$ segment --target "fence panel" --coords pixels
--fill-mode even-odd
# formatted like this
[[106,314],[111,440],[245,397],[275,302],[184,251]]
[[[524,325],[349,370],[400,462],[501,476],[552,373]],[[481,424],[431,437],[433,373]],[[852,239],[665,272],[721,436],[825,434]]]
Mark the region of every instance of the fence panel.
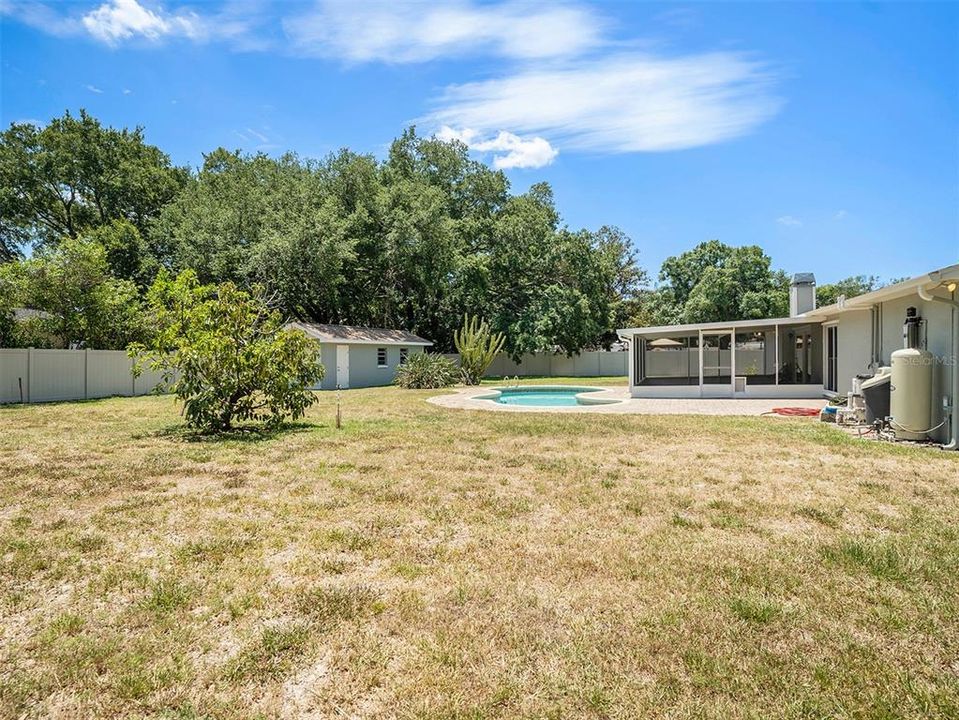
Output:
[[629,352],[603,352],[599,354],[599,374],[602,376],[626,376],[627,372]]
[[125,352],[119,351],[87,350],[87,385],[86,398],[93,398],[107,397],[113,395],[129,396],[134,394],[134,384],[131,372],[132,362]]
[[116,396],[144,395],[153,392],[162,379],[161,374],[146,369],[137,379],[132,376],[132,362],[125,351],[23,349],[0,349],[0,403],[68,401]]
[[[163,381],[163,376],[160,372],[144,369],[140,375],[134,381],[134,393],[136,396],[149,394],[159,391],[164,391],[164,388],[157,388]],[[178,374],[174,374],[174,379],[180,376]]]
[[29,402],[46,402],[79,399],[85,398],[85,359],[83,351],[32,349],[29,353]]
[[28,369],[28,349],[0,349],[0,403],[17,403],[28,399],[29,384]]
[[[19,349],[0,349],[0,403],[65,401],[99,397],[141,395],[153,392],[162,379],[161,374],[146,370],[135,380],[131,373],[132,362],[123,351]],[[626,375],[628,352],[585,352],[577,356],[541,354],[524,356],[519,364],[504,354],[497,355],[487,376],[504,376],[585,377]],[[444,355],[458,364],[459,358],[455,353]]]
[[[507,355],[503,353],[497,355],[487,373],[487,377],[519,376],[570,377],[627,376],[628,352],[587,351],[569,358],[562,354],[553,355],[549,354],[527,355],[523,356],[520,363],[516,363]],[[446,353],[445,357],[459,365],[459,355]]]

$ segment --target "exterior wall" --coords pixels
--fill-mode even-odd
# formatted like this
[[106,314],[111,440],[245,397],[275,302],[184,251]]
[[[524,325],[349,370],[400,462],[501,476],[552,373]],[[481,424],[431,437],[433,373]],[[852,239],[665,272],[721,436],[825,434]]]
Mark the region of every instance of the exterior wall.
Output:
[[[943,395],[955,395],[951,385],[951,365],[948,361],[951,357],[951,307],[941,303],[927,303],[916,295],[882,303],[882,361],[885,366],[891,364],[891,354],[903,347],[902,328],[907,307],[916,307],[920,316],[926,321],[926,348],[938,359],[933,368],[933,394],[929,428],[937,425],[946,419],[942,401]],[[946,441],[948,432],[947,427],[943,427],[933,435],[937,440]]]
[[[930,427],[937,425],[945,419],[943,396],[955,397],[956,391],[951,386],[951,351],[951,308],[943,303],[925,302],[916,294],[880,303],[874,307],[880,315],[878,346],[880,350],[880,365],[890,366],[892,353],[903,347],[902,328],[907,307],[916,307],[920,316],[926,321],[925,346],[937,359],[933,372],[933,391]],[[852,379],[856,374],[870,374],[873,340],[871,311],[854,310],[837,315],[839,348],[838,359],[838,392],[843,395],[850,391]],[[935,440],[946,441],[949,429],[944,426],[932,435]]]
[[117,395],[142,395],[151,393],[162,380],[161,374],[146,371],[134,380],[132,373],[132,361],[124,351],[21,349],[0,349],[0,403],[66,401],[99,398]]
[[313,390],[331,390],[335,389],[336,383],[336,348],[333,344],[320,343],[321,356],[320,360],[324,368],[324,376],[319,385],[314,385]]
[[[349,389],[390,385],[394,381],[400,358],[401,347],[406,347],[410,356],[424,352],[423,346],[376,345],[341,343],[321,343],[321,361],[325,369],[325,375],[319,386],[313,388],[320,390],[334,390],[336,386],[336,372],[338,345],[349,345]],[[387,366],[383,368],[377,366],[377,349],[386,346],[387,354]]]
[[845,395],[852,390],[852,379],[858,374],[872,374],[870,367],[872,351],[872,316],[870,311],[848,311],[839,316],[837,326],[837,395]]

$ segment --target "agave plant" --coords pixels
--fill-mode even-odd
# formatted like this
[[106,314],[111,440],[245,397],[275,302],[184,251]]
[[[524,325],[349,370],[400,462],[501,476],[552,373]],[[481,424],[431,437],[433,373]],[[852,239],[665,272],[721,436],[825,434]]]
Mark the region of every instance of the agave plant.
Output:
[[478,385],[495,358],[496,354],[501,351],[505,341],[505,336],[501,333],[493,333],[485,320],[481,321],[477,315],[471,318],[467,313],[464,317],[464,324],[462,328],[454,332],[454,344],[460,356],[460,365],[462,381],[467,385]]

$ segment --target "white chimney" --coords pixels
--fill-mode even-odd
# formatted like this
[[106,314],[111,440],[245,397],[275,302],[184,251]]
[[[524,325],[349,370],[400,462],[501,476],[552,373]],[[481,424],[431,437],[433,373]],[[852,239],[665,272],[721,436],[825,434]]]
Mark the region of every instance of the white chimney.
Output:
[[811,273],[798,273],[793,276],[790,287],[790,317],[795,317],[815,309],[816,307],[816,284],[814,275]]

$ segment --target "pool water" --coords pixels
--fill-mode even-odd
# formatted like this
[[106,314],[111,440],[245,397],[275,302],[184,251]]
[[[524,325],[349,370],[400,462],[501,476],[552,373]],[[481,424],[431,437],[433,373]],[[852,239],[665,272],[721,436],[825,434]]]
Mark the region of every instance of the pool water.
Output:
[[551,387],[498,388],[495,395],[486,396],[482,398],[501,404],[508,405],[539,407],[552,407],[575,406],[585,404],[576,397],[584,393],[600,392],[603,388],[577,387]]

